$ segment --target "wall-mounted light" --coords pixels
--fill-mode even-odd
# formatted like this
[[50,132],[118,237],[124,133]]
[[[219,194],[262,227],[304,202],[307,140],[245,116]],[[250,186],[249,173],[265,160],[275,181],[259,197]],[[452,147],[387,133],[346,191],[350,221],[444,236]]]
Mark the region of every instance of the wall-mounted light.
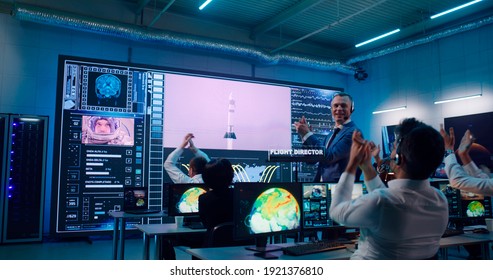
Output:
[[444,15],[458,10],[474,4],[483,1],[481,0],[475,0],[462,5],[456,7],[445,11],[434,15],[430,16],[430,19],[433,19]]
[[448,99],[441,100],[433,102],[435,103],[433,104],[439,104],[443,103],[459,101],[468,99],[477,98],[482,96],[482,94],[477,94],[475,95],[467,96],[463,97]]
[[396,29],[394,30],[384,34],[368,40],[361,43],[355,45],[356,49],[357,48],[364,45],[372,42],[383,38],[389,36],[398,32],[400,32],[400,29]]
[[372,112],[372,114],[377,114],[389,112],[395,111],[404,110],[408,107],[407,106],[404,106],[400,107],[394,108],[382,110]]

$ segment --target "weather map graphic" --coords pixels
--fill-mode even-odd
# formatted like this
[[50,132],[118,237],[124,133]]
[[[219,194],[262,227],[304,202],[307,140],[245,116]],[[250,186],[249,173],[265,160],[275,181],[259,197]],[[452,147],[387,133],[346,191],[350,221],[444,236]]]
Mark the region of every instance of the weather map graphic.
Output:
[[477,201],[471,201],[467,206],[467,212],[466,212],[468,217],[483,217],[485,214],[485,208],[481,202]]
[[199,196],[207,192],[203,188],[195,187],[184,192],[177,204],[176,206],[180,213],[194,213],[198,212],[198,200]]
[[282,188],[270,188],[259,195],[256,199],[253,205],[249,216],[247,216],[245,222],[250,225],[250,232],[255,233],[277,232],[279,231],[297,229],[300,225],[300,207],[298,202],[294,196],[288,191]]

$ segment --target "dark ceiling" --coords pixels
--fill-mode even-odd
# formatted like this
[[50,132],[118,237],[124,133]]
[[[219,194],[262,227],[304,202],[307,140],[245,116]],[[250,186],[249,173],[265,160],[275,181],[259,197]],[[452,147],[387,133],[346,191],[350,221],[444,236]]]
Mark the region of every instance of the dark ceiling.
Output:
[[[222,0],[214,0],[202,11],[197,9],[205,0],[179,0],[175,1],[159,0],[123,0],[134,7],[136,13],[140,13],[144,5],[146,11],[141,22],[145,25],[154,24],[167,20],[167,14],[178,14],[188,18],[244,30],[252,44],[266,48],[272,52],[287,50],[301,51],[296,45],[311,45],[321,52],[316,55],[325,55],[340,59],[346,59],[371,49],[405,40],[411,40],[493,15],[493,1],[483,1],[431,21],[430,16],[469,2],[469,0],[354,0],[350,1],[328,0],[274,0],[270,1]],[[402,31],[383,40],[358,48],[354,45],[398,28]],[[203,28],[195,24],[201,24],[191,21],[186,32],[194,34]],[[228,39],[235,41],[249,41],[232,33]]]

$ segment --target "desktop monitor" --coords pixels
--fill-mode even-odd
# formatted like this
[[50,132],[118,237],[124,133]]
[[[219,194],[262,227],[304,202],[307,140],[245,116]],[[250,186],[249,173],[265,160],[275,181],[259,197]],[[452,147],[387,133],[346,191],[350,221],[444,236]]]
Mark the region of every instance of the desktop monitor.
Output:
[[196,183],[191,183],[187,184],[167,184],[168,192],[168,216],[198,216],[199,208],[198,204],[198,200],[199,196],[207,192],[206,184]]
[[253,183],[235,183],[234,188],[234,239],[239,240],[256,239],[256,247],[247,247],[247,249],[263,252],[271,250],[273,246],[267,246],[267,237],[277,235],[300,232],[301,226],[301,215],[302,191],[300,183],[266,183],[257,182]]
[[[333,227],[340,227],[340,225],[331,219],[329,214],[329,210],[331,203],[331,191],[338,184],[334,182],[332,183],[302,183],[303,202],[302,206],[303,218],[303,230],[312,230],[323,229]],[[363,182],[356,182],[355,181],[351,198],[355,199],[367,193],[366,188]]]
[[436,188],[440,190],[446,197],[448,202],[449,215],[449,219],[458,219],[462,217],[461,208],[462,207],[460,202],[461,198],[460,190],[452,188],[447,180],[442,180],[438,181],[430,181],[431,186]]
[[331,195],[330,191],[333,184],[325,183],[302,183],[303,201],[302,207],[303,215],[303,229],[318,229],[331,227],[336,225],[330,217],[329,215],[329,211],[331,200]]
[[474,223],[474,219],[484,224],[484,217],[491,217],[491,198],[486,196],[473,193],[469,192],[461,191],[461,209],[462,217],[469,220]]
[[444,193],[448,200],[449,216],[449,221],[459,228],[471,225],[481,225],[485,223],[483,219],[492,217],[492,210],[491,197],[480,195],[465,191],[463,191],[451,187],[449,181],[437,181],[430,184]]

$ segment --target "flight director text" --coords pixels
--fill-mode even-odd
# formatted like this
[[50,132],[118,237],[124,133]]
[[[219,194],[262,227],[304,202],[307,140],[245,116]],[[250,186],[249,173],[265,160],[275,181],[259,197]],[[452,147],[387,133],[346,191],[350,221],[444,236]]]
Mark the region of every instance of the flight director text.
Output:
[[269,150],[269,155],[274,156],[295,156],[314,155],[323,156],[324,154],[324,150],[322,149],[273,149]]

